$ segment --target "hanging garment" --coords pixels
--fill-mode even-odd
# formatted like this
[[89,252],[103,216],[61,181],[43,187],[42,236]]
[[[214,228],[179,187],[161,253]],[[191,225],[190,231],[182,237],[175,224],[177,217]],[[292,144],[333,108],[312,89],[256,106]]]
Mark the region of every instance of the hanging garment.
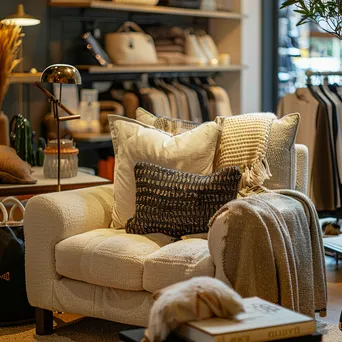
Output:
[[212,86],[211,85],[210,90],[213,94],[215,100],[216,110],[216,116],[231,116],[233,115],[230,101],[229,96],[226,90],[221,87],[217,86]]
[[336,109],[335,111],[332,103],[323,92],[320,87],[311,87],[312,91],[321,99],[327,108],[329,121],[329,127],[330,147],[332,155],[333,175],[334,182],[335,198],[335,204],[336,208],[341,207],[341,201],[339,181],[336,151],[336,145],[335,143],[337,135],[336,126],[337,119],[336,118]]
[[210,121],[209,116],[209,100],[205,90],[204,90],[200,87],[189,82],[186,80],[182,79],[181,78],[180,83],[192,89],[196,92],[200,105],[201,110],[202,122]]
[[182,84],[177,81],[176,81],[172,83],[175,87],[181,91],[183,91],[186,96],[188,104],[189,110],[189,121],[192,121],[197,123],[201,123],[202,121],[202,115],[200,105],[196,91]]
[[335,199],[336,185],[334,181],[333,159],[330,146],[331,145],[330,136],[329,118],[326,105],[312,90],[305,88],[297,90],[295,94],[288,94],[280,100],[277,113],[278,117],[282,117],[293,112],[299,112],[301,115],[301,119],[296,140],[296,143],[306,145],[309,150],[309,168],[308,172],[309,176],[309,195],[315,204],[317,210],[335,210],[336,206]]

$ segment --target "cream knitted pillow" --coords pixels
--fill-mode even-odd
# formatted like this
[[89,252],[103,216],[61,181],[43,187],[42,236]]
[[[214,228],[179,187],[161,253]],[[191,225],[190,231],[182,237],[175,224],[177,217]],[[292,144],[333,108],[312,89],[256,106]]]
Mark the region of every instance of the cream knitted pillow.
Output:
[[233,166],[239,166],[243,174],[241,187],[244,187],[249,186],[249,187],[262,185],[265,179],[269,179],[271,175],[266,157],[269,137],[273,120],[277,117],[270,113],[253,113],[251,114],[237,115],[232,117],[218,118],[219,122],[221,119],[223,129],[219,152],[218,160],[216,166],[217,169]]
[[150,126],[141,124],[134,120],[115,115],[108,115],[116,160],[114,175],[114,191],[113,224],[114,228],[121,228],[125,227],[126,223],[133,215],[135,211],[135,202],[136,190],[134,174],[134,167],[139,162],[147,162],[156,164],[166,168],[193,173],[201,175],[210,175],[213,171],[213,164],[221,131],[221,127],[213,122],[206,123],[188,132],[175,136],[169,134],[161,131]]

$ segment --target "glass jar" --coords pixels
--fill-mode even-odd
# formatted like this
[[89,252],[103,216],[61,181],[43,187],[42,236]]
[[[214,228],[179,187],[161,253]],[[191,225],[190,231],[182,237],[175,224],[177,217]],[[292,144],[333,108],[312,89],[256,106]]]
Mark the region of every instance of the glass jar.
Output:
[[[61,165],[60,169],[61,173],[61,178],[67,178],[76,177],[78,170],[78,156],[79,150],[76,148],[74,146],[73,140],[61,139],[60,143],[61,149]],[[58,170],[58,144],[57,140],[50,140],[48,144],[44,151],[44,155],[45,153],[43,168],[45,178],[57,178]]]

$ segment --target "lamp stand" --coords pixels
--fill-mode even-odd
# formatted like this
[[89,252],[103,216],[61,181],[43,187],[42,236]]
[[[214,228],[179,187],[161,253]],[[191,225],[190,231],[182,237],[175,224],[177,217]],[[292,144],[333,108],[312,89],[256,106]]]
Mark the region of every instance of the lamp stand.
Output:
[[[80,115],[76,115],[74,114],[66,107],[61,103],[62,91],[62,83],[60,83],[60,89],[59,100],[48,91],[42,87],[40,85],[38,82],[34,82],[35,86],[39,88],[48,98],[50,103],[52,103],[52,105],[54,117],[57,121],[57,145],[58,143],[57,149],[58,153],[57,160],[57,192],[61,191],[60,177],[61,161],[60,154],[61,156],[60,139],[60,121],[67,121],[71,120],[80,119]],[[61,117],[59,117],[58,112],[58,107],[59,107],[65,111],[69,116]]]

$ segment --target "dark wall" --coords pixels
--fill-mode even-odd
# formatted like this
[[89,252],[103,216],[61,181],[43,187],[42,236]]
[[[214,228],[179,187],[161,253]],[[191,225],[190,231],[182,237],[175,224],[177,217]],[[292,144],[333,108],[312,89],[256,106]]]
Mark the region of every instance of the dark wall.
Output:
[[[0,17],[2,18],[8,15],[16,12],[16,8],[18,4],[24,4],[25,12],[41,20],[41,25],[24,28],[25,37],[23,42],[24,62],[24,70],[27,71],[34,67],[41,72],[48,64],[48,34],[49,25],[48,21],[49,15],[48,0],[12,0],[10,1],[1,1],[0,8]],[[40,125],[42,118],[48,108],[46,100],[41,93],[32,85],[24,86],[24,116],[30,115],[31,122],[35,131],[40,135]],[[3,110],[10,118],[18,113],[18,86],[13,84],[9,88],[8,92],[3,105]],[[27,98],[28,92],[30,93],[30,99]],[[29,105],[30,112],[27,110]]]

